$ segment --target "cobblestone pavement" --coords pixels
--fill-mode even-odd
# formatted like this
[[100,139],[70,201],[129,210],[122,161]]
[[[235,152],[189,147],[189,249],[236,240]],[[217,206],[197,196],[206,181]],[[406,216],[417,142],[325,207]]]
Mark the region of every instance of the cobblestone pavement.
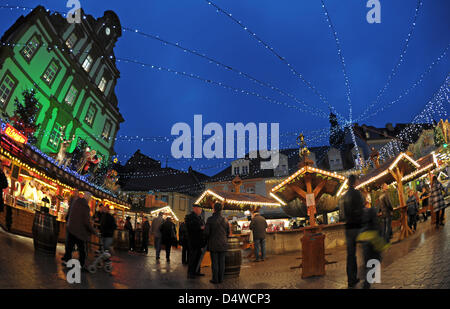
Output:
[[[157,264],[153,247],[148,256],[118,252],[113,257],[113,271],[110,275],[101,270],[95,274],[82,272],[82,284],[69,284],[66,280],[66,270],[59,262],[64,250],[64,245],[58,245],[56,257],[51,257],[35,253],[32,239],[7,233],[0,228],[0,288],[83,288],[109,288],[194,289],[223,288],[234,289],[287,289],[338,289],[347,288],[345,267],[346,253],[343,247],[326,251],[328,261],[337,263],[326,265],[326,276],[301,279],[301,268],[291,268],[299,266],[301,253],[269,256],[266,261],[257,263],[244,259],[239,278],[227,279],[220,285],[210,285],[211,273],[210,266],[202,269],[206,276],[194,280],[186,278],[186,267],[181,264],[181,250],[173,250],[170,264],[165,261],[165,252],[161,252],[161,261]],[[420,224],[417,232],[406,240],[394,244],[385,255],[382,264],[381,283],[372,285],[376,288],[450,288],[450,223],[438,230],[431,228],[429,221]],[[358,265],[361,265],[362,259],[358,248]]]

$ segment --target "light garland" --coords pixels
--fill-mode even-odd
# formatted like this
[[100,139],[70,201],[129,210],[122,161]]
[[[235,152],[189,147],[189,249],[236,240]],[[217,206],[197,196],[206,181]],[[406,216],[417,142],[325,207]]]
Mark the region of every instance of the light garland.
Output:
[[230,19],[238,25],[260,44],[269,51],[288,67],[291,72],[296,76],[301,79],[302,82],[319,97],[321,101],[327,105],[330,111],[334,113],[343,120],[345,118],[338,113],[334,107],[330,105],[330,104],[311,83],[304,78],[302,74],[297,71],[286,59],[286,58],[282,56],[272,47],[260,38],[256,33],[251,30],[240,21],[235,18],[229,13],[210,0],[205,0],[208,4],[215,8],[218,13],[220,12],[225,16]]
[[392,69],[388,77],[386,84],[382,88],[373,103],[371,103],[361,115],[360,118],[363,118],[368,111],[375,106],[378,106],[380,98],[382,97],[387,89],[390,85],[392,80],[396,75],[399,68],[404,61],[409,46],[410,40],[414,32],[415,26],[416,28],[416,23],[420,8],[423,4],[423,0],[417,0],[417,5],[415,11],[415,13],[411,27],[404,45],[400,54],[399,58],[397,62]]
[[[367,108],[358,118],[355,122],[364,121],[375,116],[381,112],[385,111],[386,109],[395,104],[405,97],[413,90],[423,82],[426,75],[428,75],[434,67],[436,65],[440,63],[442,59],[444,59],[450,47],[450,44],[448,44],[445,49],[428,67],[420,76],[419,79],[414,82],[413,85],[408,88],[394,100],[380,107],[379,104],[375,105],[374,103]],[[370,109],[375,106],[377,107],[377,111],[369,115],[363,116],[368,113]]]

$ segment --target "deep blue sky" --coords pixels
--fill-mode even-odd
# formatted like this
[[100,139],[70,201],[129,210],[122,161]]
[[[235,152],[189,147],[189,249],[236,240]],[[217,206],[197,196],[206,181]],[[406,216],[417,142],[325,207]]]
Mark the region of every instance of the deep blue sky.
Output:
[[[193,124],[193,114],[202,114],[205,122],[220,122],[224,127],[226,122],[280,122],[280,133],[318,130],[328,127],[328,120],[224,89],[195,80],[126,63],[118,63],[121,76],[116,89],[120,110],[125,119],[118,136],[169,136],[172,125],[179,121]],[[118,14],[123,27],[135,28],[198,51],[291,93],[309,104],[326,109],[325,105],[273,55],[254,40],[237,25],[202,0],[101,1],[80,0],[85,13],[100,18],[105,10],[113,10]],[[318,89],[339,112],[348,117],[349,112],[342,71],[334,40],[326,20],[319,0],[216,0],[215,2],[249,27],[287,59],[300,73]],[[398,59],[412,22],[417,0],[382,0],[382,24],[369,24],[366,20],[366,0],[324,0],[339,36],[350,82],[354,116],[358,116],[376,97]],[[417,24],[404,62],[380,102],[387,103],[409,88],[450,43],[450,0],[425,0],[418,17]],[[294,101],[180,50],[129,32],[124,32],[115,49],[116,58],[128,58],[195,74],[217,81],[225,82],[238,88],[248,89],[294,105]],[[409,122],[424,106],[444,81],[449,69],[448,54],[425,78],[424,82],[406,97],[383,113],[364,122],[371,125],[383,126],[387,123]],[[165,161],[161,156],[169,156],[171,143],[117,141],[116,149],[122,162],[138,148],[144,153]],[[170,159],[169,166],[185,169],[190,165],[207,174],[212,174],[222,169],[224,160],[177,161]],[[0,2],[34,7],[40,4],[50,9],[65,12],[65,0],[12,0]],[[23,12],[19,11],[0,10],[0,33],[6,31]],[[282,146],[295,146],[295,135],[281,137]],[[316,145],[327,143],[329,139],[325,136],[315,141]],[[203,169],[218,164],[215,169]]]

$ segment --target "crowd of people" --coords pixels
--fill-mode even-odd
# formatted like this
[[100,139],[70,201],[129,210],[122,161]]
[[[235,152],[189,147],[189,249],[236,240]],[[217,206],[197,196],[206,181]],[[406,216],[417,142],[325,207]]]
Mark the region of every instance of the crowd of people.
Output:
[[[349,288],[353,288],[360,280],[357,275],[357,264],[356,253],[357,243],[361,242],[363,246],[364,265],[366,265],[366,274],[368,270],[367,262],[372,259],[381,260],[381,253],[389,247],[393,235],[392,226],[392,220],[394,212],[394,208],[389,197],[388,188],[388,184],[383,184],[381,193],[373,208],[368,198],[371,195],[365,195],[354,187],[357,179],[355,175],[350,175],[348,182],[349,188],[344,197],[344,211],[346,234],[347,258],[347,279]],[[429,217],[428,209],[431,204],[436,220],[436,230],[443,226],[444,214],[446,206],[444,199],[444,195],[445,189],[434,174],[431,176],[431,189],[429,190],[424,183],[419,193],[410,188],[407,190],[406,212],[409,226],[414,233],[417,229],[417,221],[420,219],[419,214],[419,202],[422,202],[422,207],[424,211],[422,213],[424,222]],[[370,288],[370,283],[366,275],[363,286],[363,288]]]

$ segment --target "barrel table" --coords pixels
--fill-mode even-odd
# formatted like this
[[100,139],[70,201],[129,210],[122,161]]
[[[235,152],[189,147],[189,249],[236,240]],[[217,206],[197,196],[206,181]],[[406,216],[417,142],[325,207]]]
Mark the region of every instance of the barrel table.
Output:
[[239,277],[242,260],[242,255],[240,247],[240,238],[233,236],[228,238],[228,249],[225,256],[225,274],[224,274],[226,278],[232,278]]
[[116,230],[114,234],[114,249],[119,250],[124,250],[128,251],[129,249],[129,234],[128,230]]
[[59,227],[56,216],[53,216],[48,213],[48,209],[40,211],[36,211],[33,223],[32,230],[33,240],[35,251],[38,252],[51,255],[55,255],[57,243],[58,239]]

